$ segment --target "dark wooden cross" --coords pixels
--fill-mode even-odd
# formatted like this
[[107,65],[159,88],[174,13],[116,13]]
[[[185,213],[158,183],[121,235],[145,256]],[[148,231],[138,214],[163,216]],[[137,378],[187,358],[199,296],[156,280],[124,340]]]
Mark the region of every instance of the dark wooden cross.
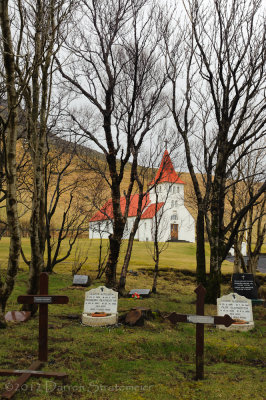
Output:
[[229,315],[219,316],[204,316],[204,302],[206,290],[201,284],[194,290],[197,295],[196,310],[196,315],[192,315],[178,314],[174,312],[169,315],[168,319],[173,323],[181,322],[194,323],[196,324],[196,379],[200,380],[204,378],[204,324],[220,325],[224,325],[228,327],[235,322]]
[[48,361],[48,304],[67,304],[69,300],[68,296],[52,295],[48,295],[48,280],[49,278],[47,273],[40,273],[40,295],[27,295],[18,297],[18,303],[23,304],[39,304],[39,347],[38,360],[32,363],[28,370],[6,370],[0,369],[0,375],[19,375],[19,378],[10,385],[11,390],[7,391],[1,395],[1,399],[10,399],[16,392],[31,376],[48,377],[55,377],[61,379],[67,378],[68,374],[57,372],[48,372],[38,371],[42,364],[44,362]]

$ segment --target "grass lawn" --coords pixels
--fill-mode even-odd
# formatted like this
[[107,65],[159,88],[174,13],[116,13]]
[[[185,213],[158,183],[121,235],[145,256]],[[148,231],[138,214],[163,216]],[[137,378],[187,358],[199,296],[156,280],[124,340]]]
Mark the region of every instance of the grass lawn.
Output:
[[[60,381],[44,378],[31,378],[16,395],[16,399],[68,399],[135,400],[146,399],[211,400],[222,399],[261,400],[265,399],[265,390],[263,370],[266,359],[265,355],[266,309],[260,306],[254,308],[255,328],[249,332],[225,332],[217,330],[211,326],[205,326],[205,380],[198,382],[194,380],[195,372],[195,325],[181,324],[174,326],[162,320],[156,311],[167,312],[195,313],[195,279],[187,275],[178,277],[172,272],[167,272],[159,278],[158,293],[147,299],[139,300],[120,298],[118,310],[121,314],[135,305],[149,307],[154,311],[155,319],[151,321],[146,321],[144,327],[133,327],[119,326],[111,328],[94,328],[82,326],[79,320],[73,320],[66,318],[70,314],[82,315],[85,289],[70,289],[72,280],[70,275],[54,274],[50,276],[50,293],[68,295],[70,299],[69,305],[49,305],[49,363],[43,368],[52,371],[64,371],[69,373],[69,378],[64,389]],[[0,331],[0,362],[1,368],[27,369],[37,354],[38,318],[34,317],[26,323],[17,325],[10,323],[7,329]],[[27,272],[20,272],[17,278],[16,284],[8,305],[8,310],[19,309],[15,298],[26,291]],[[152,279],[151,274],[141,273],[136,277],[130,276],[128,280],[128,289],[136,287],[150,287]],[[7,377],[0,377],[0,394],[11,379]],[[216,314],[216,306],[206,304],[206,314]],[[231,292],[229,286],[222,286],[223,293]],[[98,286],[102,282],[94,281],[92,287]]]
[[[81,315],[83,308],[85,289],[71,289],[72,278],[70,274],[72,260],[58,267],[50,277],[49,290],[50,294],[60,294],[69,296],[69,305],[49,305],[49,362],[44,366],[43,370],[68,372],[69,378],[64,387],[60,381],[46,378],[31,378],[16,395],[15,399],[22,400],[31,399],[38,400],[42,399],[121,400],[215,400],[219,399],[238,400],[265,400],[265,378],[263,370],[266,360],[265,354],[266,310],[262,305],[253,308],[255,328],[248,332],[225,332],[208,325],[205,328],[205,380],[195,382],[195,326],[191,324],[180,324],[174,326],[160,318],[160,313],[172,311],[195,314],[195,277],[181,274],[177,275],[174,270],[165,270],[159,278],[158,285],[158,293],[147,299],[137,300],[130,298],[119,298],[118,309],[120,315],[135,306],[150,307],[154,313],[154,320],[145,322],[143,327],[129,327],[121,325],[110,328],[94,328],[82,326],[79,319],[68,319],[69,314]],[[5,369],[27,369],[37,355],[38,347],[38,317],[36,316],[27,322],[18,325],[10,323],[6,330],[0,330],[0,366]],[[195,269],[195,248],[189,244],[172,243],[162,256],[162,267],[168,268]],[[152,264],[144,251],[145,244],[136,241],[131,268],[146,267],[136,276],[128,276],[127,288],[150,288],[152,283],[152,275],[149,268]],[[26,292],[28,273],[22,269],[17,276],[15,287],[6,310],[18,310],[17,296]],[[94,276],[97,250],[96,246],[90,245],[90,259],[85,268]],[[7,239],[0,241],[0,263],[6,262]],[[0,377],[0,393],[4,392],[6,383],[12,381],[13,377]],[[206,305],[205,313],[211,315],[217,314],[215,305]],[[229,285],[222,285],[222,294],[231,292]],[[105,282],[94,281],[91,287],[96,287]],[[23,241],[24,248],[28,247],[28,241]]]
[[[196,270],[196,245],[193,243],[169,243],[167,249],[161,253],[160,264],[160,269],[173,268],[194,271]],[[84,255],[88,251],[89,256],[81,272],[89,272],[94,270],[97,263],[99,251],[99,240],[79,239],[69,258],[55,267],[55,272],[60,273],[70,273],[75,256],[75,248],[80,248]],[[154,265],[150,252],[152,249],[152,242],[141,242],[135,241],[129,268],[136,269],[145,267],[150,268],[154,266]],[[7,261],[9,242],[9,238],[3,238],[0,241],[0,266],[4,267],[7,265]],[[29,239],[22,238],[22,244],[25,255],[30,257],[30,244]],[[222,273],[232,273],[233,264],[228,261],[224,261],[222,268]],[[120,270],[126,249],[127,241],[124,241],[122,245],[121,256],[118,265],[118,271]],[[209,256],[210,252],[209,245],[206,243],[206,250],[207,272],[209,269]],[[105,250],[107,248],[108,240],[103,240],[103,246]],[[27,267],[21,259],[21,269],[27,269]],[[66,248],[66,244],[64,243],[61,254],[65,254]]]

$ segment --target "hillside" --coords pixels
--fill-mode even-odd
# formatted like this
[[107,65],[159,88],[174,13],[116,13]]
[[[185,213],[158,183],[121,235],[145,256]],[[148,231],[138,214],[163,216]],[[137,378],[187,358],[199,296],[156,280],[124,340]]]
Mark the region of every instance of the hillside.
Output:
[[[80,144],[74,144],[63,138],[50,134],[48,144],[50,152],[47,158],[49,179],[48,208],[52,206],[55,199],[58,183],[58,176],[61,176],[60,187],[60,194],[57,207],[52,222],[52,226],[56,231],[61,226],[61,222],[65,212],[69,205],[70,197],[72,196],[71,212],[78,220],[81,215],[87,214],[87,218],[84,228],[88,230],[88,221],[98,208],[100,208],[110,197],[110,189],[107,182],[103,179],[99,179],[99,174],[95,170],[101,171],[102,175],[108,178],[109,174],[104,155],[96,150],[93,150]],[[23,166],[18,172],[20,211],[22,225],[26,230],[29,223],[31,201],[30,197],[31,183],[31,168],[29,160],[29,155],[25,139],[22,134],[22,138],[18,141],[18,164]],[[197,215],[197,210],[191,177],[189,173],[185,172],[179,172],[179,175],[185,183],[185,205],[195,220]],[[122,195],[128,186],[130,175],[130,163],[126,166],[121,188]],[[158,169],[145,169],[139,166],[140,170],[145,170],[144,188],[146,187]],[[5,220],[5,211],[3,207],[0,210],[0,219]],[[226,205],[226,217],[230,218],[230,207],[228,203]],[[202,183],[202,177],[198,174],[199,181]],[[204,190],[203,183],[201,185],[202,192]],[[136,187],[133,191],[137,191]],[[64,173],[61,172],[65,169]]]

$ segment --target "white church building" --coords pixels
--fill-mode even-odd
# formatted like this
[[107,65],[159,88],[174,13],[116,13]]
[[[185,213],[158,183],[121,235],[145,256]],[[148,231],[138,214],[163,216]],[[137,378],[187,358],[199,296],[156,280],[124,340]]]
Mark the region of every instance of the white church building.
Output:
[[[162,242],[171,241],[182,241],[195,242],[195,223],[194,219],[184,204],[184,187],[185,183],[181,180],[175,171],[171,160],[168,151],[165,150],[160,166],[154,179],[149,186],[150,189],[143,200],[142,214],[138,229],[134,238],[140,241],[154,241],[155,229],[157,224],[158,230],[158,241]],[[89,237],[97,239],[101,238],[107,239],[112,231],[112,219],[113,217],[112,204],[111,198],[90,220],[89,233]],[[134,193],[131,198],[127,222],[124,234],[124,239],[128,238],[135,219],[137,214],[137,208],[139,195]],[[123,196],[120,201],[122,214],[124,212],[126,200]]]

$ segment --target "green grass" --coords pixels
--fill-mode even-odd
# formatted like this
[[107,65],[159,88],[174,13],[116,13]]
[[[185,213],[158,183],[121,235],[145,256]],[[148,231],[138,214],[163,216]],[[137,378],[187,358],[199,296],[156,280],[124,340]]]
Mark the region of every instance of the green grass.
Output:
[[[193,243],[169,243],[167,249],[161,253],[160,262],[160,268],[164,269],[169,268],[181,269],[195,271],[196,269],[196,245]],[[152,242],[141,242],[135,241],[134,244],[129,269],[148,268],[153,267],[154,265],[150,252],[152,248]],[[96,269],[99,251],[99,240],[79,239],[76,246],[83,250],[84,255],[88,251],[89,257],[82,270],[84,272],[89,272]],[[74,248],[70,257],[65,261],[57,265],[54,271],[58,273],[70,273],[72,264],[75,257],[75,248]],[[3,268],[7,265],[9,238],[3,238],[0,242],[0,264]],[[24,252],[29,259],[30,256],[30,244],[29,239],[22,238],[22,244]],[[233,264],[225,260],[222,267],[222,273],[232,273]],[[123,241],[120,258],[118,265],[118,271],[121,267],[126,249],[127,241]],[[206,243],[206,252],[207,270],[209,270],[209,256],[210,252],[209,245]],[[60,253],[64,254],[67,245],[65,242]],[[27,267],[21,259],[21,269],[27,269]],[[109,240],[104,240],[103,244],[105,250]]]
[[[205,326],[205,379],[199,382],[195,381],[195,326],[188,324],[181,324],[174,326],[162,319],[157,311],[164,312],[176,311],[183,313],[195,313],[195,280],[191,275],[178,278],[171,272],[167,272],[158,280],[158,293],[147,299],[139,300],[128,298],[119,298],[118,311],[122,314],[134,306],[150,307],[156,316],[154,320],[145,322],[144,327],[131,327],[121,326],[110,328],[94,328],[82,326],[79,320],[69,320],[66,315],[73,314],[82,315],[85,289],[70,289],[72,279],[69,274],[54,274],[50,276],[49,293],[69,295],[70,301],[68,305],[49,305],[49,363],[42,368],[51,371],[63,371],[68,373],[69,377],[63,388],[58,380],[31,378],[16,395],[15,399],[51,399],[152,400],[181,400],[214,400],[218,399],[261,400],[265,399],[263,367],[265,363],[265,323],[266,309],[260,306],[254,308],[255,328],[249,332],[224,332],[209,326]],[[0,331],[0,362],[1,368],[27,369],[37,354],[38,318],[37,315],[26,323],[16,324],[9,323],[7,329]],[[16,301],[18,295],[26,292],[27,272],[19,272],[15,287],[8,304],[8,310],[15,310],[19,308]],[[142,273],[135,277],[129,276],[127,283],[129,289],[136,287],[151,287],[152,277],[147,273]],[[13,378],[0,377],[0,394]],[[212,315],[216,314],[216,306],[206,305],[206,314]],[[229,286],[222,285],[223,294],[230,292]],[[98,286],[102,282],[94,281],[92,286]]]

